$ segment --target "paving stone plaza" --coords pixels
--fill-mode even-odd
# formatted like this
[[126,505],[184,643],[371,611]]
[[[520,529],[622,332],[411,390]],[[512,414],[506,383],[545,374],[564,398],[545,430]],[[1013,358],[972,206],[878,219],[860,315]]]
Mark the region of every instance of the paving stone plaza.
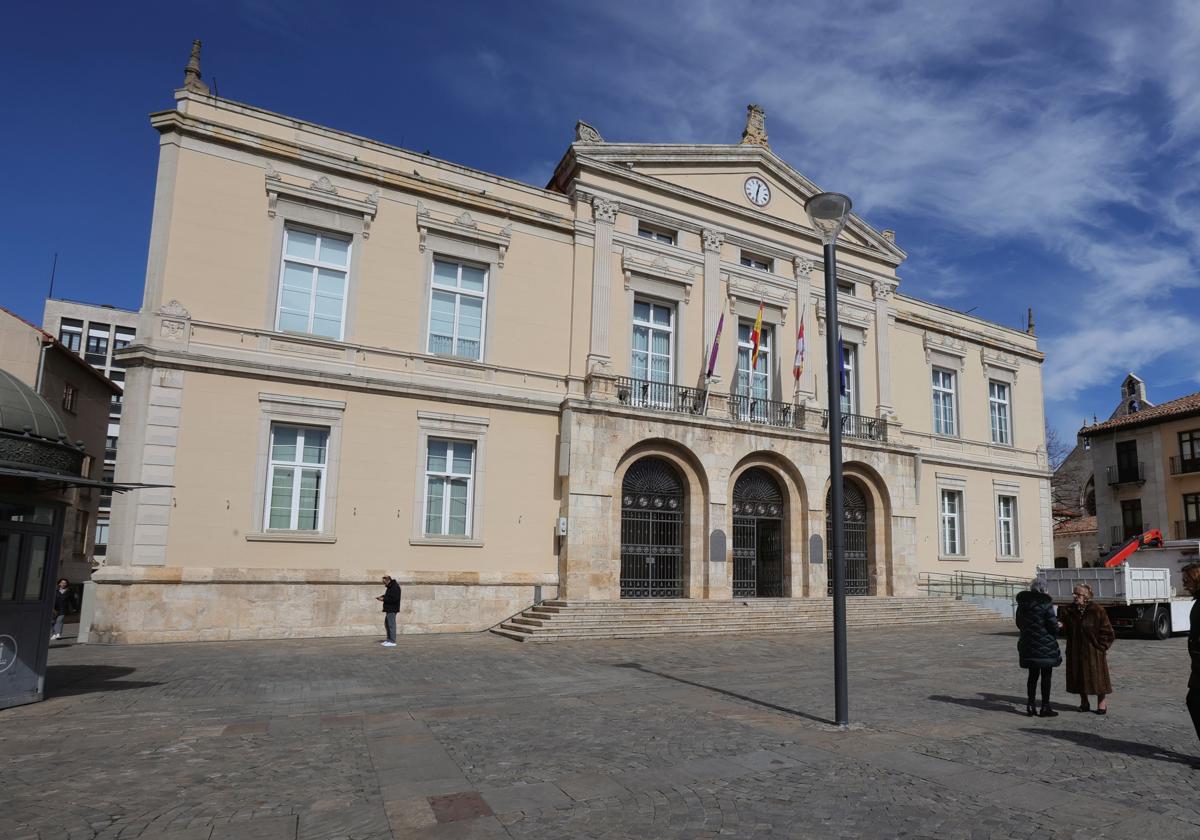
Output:
[[1107,717],[1077,713],[1056,672],[1059,718],[1026,718],[1011,626],[1001,621],[956,626],[851,631],[851,731],[839,732],[827,722],[832,712],[832,636],[812,633],[522,645],[490,635],[402,636],[393,650],[362,638],[120,647],[65,645],[51,649],[46,702],[0,712],[0,836],[9,840],[127,840],[381,840],[388,838],[559,840],[566,838],[1180,838],[1200,836],[1200,808],[1191,761],[1200,751],[1182,703],[1187,677],[1185,640],[1119,639],[1110,656],[1115,691]]

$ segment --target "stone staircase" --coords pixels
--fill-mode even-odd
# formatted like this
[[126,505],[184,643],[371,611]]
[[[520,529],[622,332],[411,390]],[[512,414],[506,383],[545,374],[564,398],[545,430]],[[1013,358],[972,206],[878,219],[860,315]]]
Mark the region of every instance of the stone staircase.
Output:
[[[676,634],[683,635],[744,633],[771,633],[832,630],[832,600],[828,598],[812,599],[762,598],[725,601],[688,600],[546,601],[491,629],[494,633],[520,641],[539,642],[578,639],[642,638]],[[924,625],[952,625],[969,621],[997,621],[1006,617],[971,603],[948,597],[908,597],[847,597],[847,627],[888,627]]]

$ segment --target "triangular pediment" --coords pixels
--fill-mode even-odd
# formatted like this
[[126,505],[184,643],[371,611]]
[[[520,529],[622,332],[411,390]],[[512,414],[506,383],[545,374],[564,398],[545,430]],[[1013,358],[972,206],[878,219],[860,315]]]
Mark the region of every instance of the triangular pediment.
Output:
[[[811,232],[812,228],[804,211],[804,201],[821,189],[766,147],[754,145],[697,145],[619,144],[601,143],[575,143],[563,164],[572,159],[575,168],[591,165],[610,172],[661,186],[685,199],[722,205],[731,212],[772,221]],[[853,214],[838,242],[862,251],[896,265],[907,256],[894,242]],[[747,194],[747,181],[759,179],[769,191],[769,199],[760,207]],[[556,178],[565,174],[561,165]]]

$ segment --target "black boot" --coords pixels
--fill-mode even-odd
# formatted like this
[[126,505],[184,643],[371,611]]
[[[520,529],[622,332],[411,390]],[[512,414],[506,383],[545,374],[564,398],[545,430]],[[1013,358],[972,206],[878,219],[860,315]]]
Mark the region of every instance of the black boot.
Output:
[[1049,702],[1047,701],[1042,703],[1039,715],[1041,717],[1051,717],[1058,716],[1058,712],[1054,711]]
[[1032,717],[1037,715],[1036,706],[1035,708],[1035,703],[1031,698],[1027,703],[1026,715]]

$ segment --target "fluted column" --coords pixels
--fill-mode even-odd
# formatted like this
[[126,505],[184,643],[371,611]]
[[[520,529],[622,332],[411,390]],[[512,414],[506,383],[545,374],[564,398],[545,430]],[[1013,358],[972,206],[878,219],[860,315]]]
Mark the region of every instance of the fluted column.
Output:
[[720,260],[724,237],[722,233],[704,228],[702,235],[704,254],[703,280],[704,286],[704,336],[703,357],[701,361],[702,371],[706,371],[710,353],[720,315],[721,304],[720,285]]
[[611,363],[609,340],[609,328],[611,321],[612,251],[614,223],[619,207],[616,202],[599,197],[593,197],[594,241],[593,281],[591,314],[592,318],[588,362],[589,371],[597,365],[608,367]]
[[[796,256],[793,260],[793,265],[796,294],[796,329],[799,330],[800,324],[805,323],[810,300],[811,274],[814,264],[808,257]],[[814,371],[816,366],[810,348],[817,346],[818,343],[806,325],[805,329],[806,349],[804,369],[798,383],[794,385],[799,393],[800,403],[806,403],[813,398],[815,391]],[[795,347],[794,342],[790,347],[791,357],[787,355],[786,344],[782,349],[781,359],[794,359]]]
[[893,417],[895,413],[891,398],[891,384],[889,338],[889,317],[890,307],[888,302],[894,290],[893,286],[885,281],[875,280],[872,286],[875,303],[875,336],[878,403],[876,410],[876,417]]

